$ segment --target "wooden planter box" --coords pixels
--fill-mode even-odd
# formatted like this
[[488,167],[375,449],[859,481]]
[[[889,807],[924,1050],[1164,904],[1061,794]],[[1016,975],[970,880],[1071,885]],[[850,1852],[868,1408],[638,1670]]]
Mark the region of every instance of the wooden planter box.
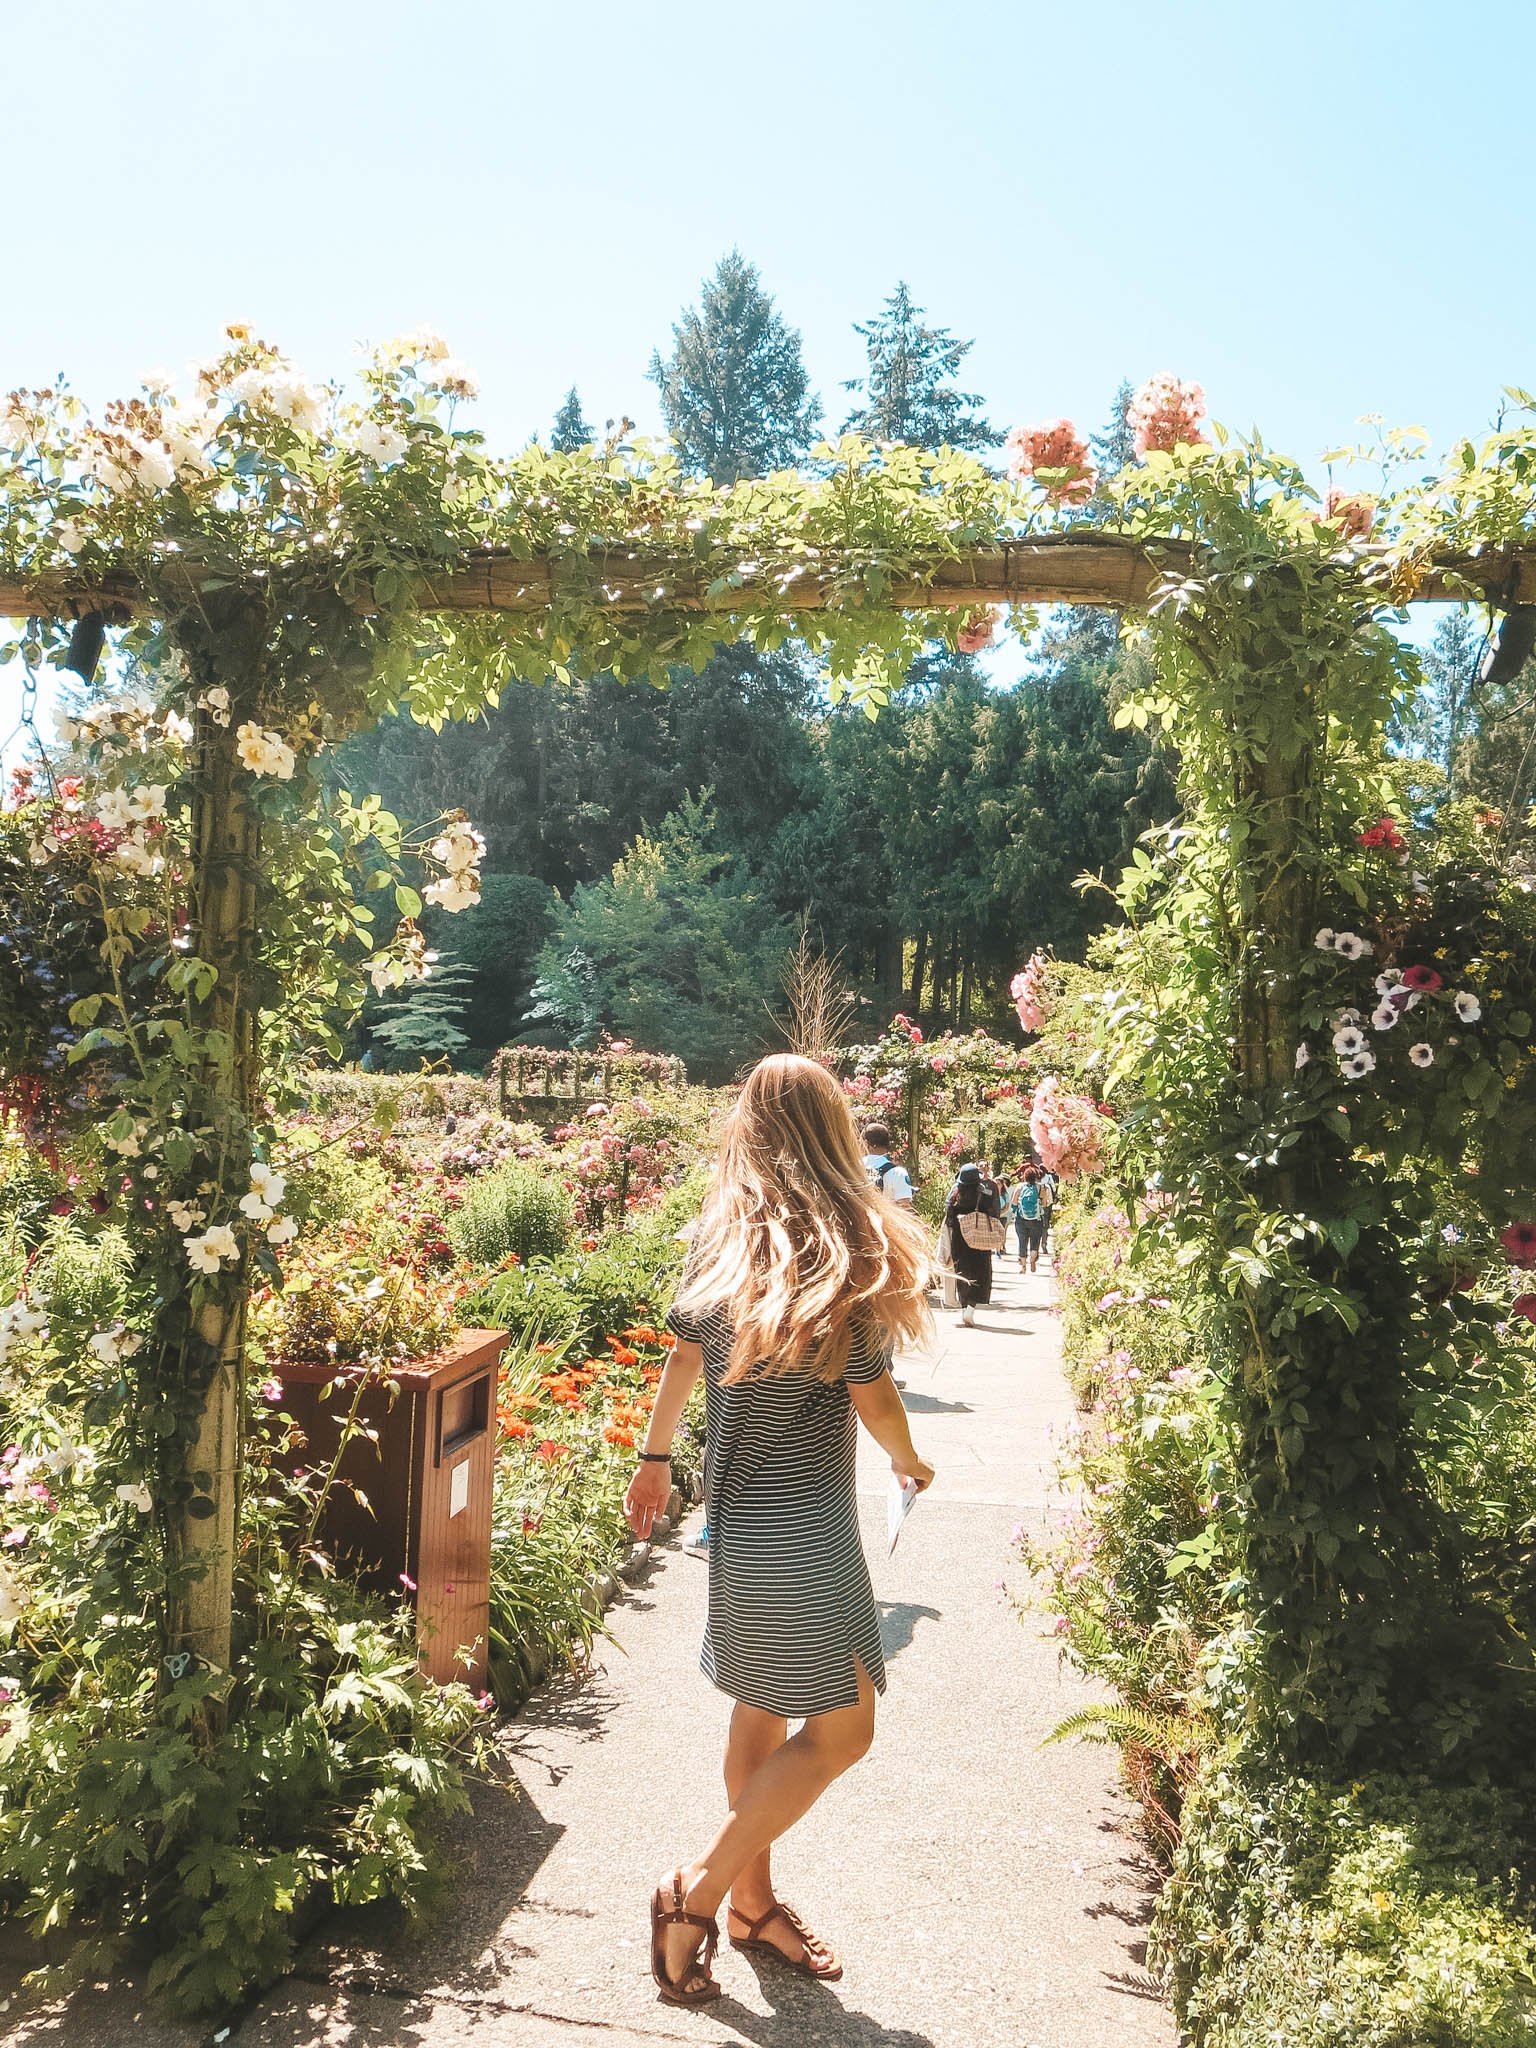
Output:
[[[421,1668],[434,1679],[484,1685],[487,1659],[497,1370],[508,1333],[466,1328],[441,1354],[402,1365],[366,1391],[358,1410],[359,1430],[345,1451],[319,1528],[319,1542],[356,1581],[391,1598],[409,1597],[416,1607]],[[354,1399],[357,1381],[331,1362],[279,1364],[286,1408],[307,1439],[291,1453],[290,1466],[325,1471],[330,1466]]]

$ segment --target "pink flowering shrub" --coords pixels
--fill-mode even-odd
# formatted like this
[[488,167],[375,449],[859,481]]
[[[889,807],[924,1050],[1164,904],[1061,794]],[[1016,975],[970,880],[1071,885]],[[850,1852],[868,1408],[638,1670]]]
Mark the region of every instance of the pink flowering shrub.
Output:
[[1101,1166],[1109,1120],[1086,1098],[1065,1093],[1056,1077],[1048,1074],[1036,1086],[1031,1104],[1030,1133],[1042,1163],[1066,1180],[1096,1172]]
[[1004,441],[1009,476],[1018,482],[1035,481],[1050,500],[1066,505],[1082,503],[1091,497],[1097,481],[1097,471],[1090,459],[1086,443],[1069,420],[1059,418],[1041,424],[1014,428]]
[[1036,1034],[1044,1029],[1048,1014],[1047,995],[1048,964],[1044,953],[1037,949],[1031,956],[1025,968],[1011,979],[1010,990],[1022,1030]]
[[1205,416],[1206,398],[1203,387],[1196,382],[1185,383],[1165,371],[1148,379],[1135,393],[1126,416],[1138,457],[1154,451],[1168,452],[1179,445],[1204,445],[1208,437],[1200,429]]

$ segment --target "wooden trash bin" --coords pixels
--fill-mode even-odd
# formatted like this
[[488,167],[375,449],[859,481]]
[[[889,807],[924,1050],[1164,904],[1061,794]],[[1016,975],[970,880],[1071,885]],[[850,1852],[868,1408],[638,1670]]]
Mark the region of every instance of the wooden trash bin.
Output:
[[[484,1685],[487,1666],[497,1371],[508,1333],[465,1328],[441,1354],[400,1365],[365,1391],[358,1409],[359,1429],[343,1455],[319,1528],[319,1541],[343,1573],[390,1598],[410,1597],[416,1608],[421,1669],[435,1680]],[[331,1362],[280,1364],[285,1407],[307,1439],[291,1453],[291,1467],[328,1470],[356,1395],[356,1374]]]

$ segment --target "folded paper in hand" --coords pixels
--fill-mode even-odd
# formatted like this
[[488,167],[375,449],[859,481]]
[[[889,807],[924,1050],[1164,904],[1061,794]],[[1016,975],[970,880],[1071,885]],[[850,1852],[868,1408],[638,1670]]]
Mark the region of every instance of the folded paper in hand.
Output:
[[920,1490],[915,1480],[910,1478],[902,1479],[893,1472],[888,1499],[888,1532],[889,1540],[888,1555],[894,1551],[906,1517],[918,1496]]

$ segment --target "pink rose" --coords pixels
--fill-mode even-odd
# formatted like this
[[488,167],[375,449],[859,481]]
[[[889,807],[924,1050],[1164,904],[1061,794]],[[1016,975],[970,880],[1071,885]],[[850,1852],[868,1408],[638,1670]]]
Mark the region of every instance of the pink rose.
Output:
[[1199,429],[1205,414],[1206,399],[1202,385],[1193,382],[1186,384],[1164,371],[1147,380],[1136,393],[1126,414],[1136,452],[1141,457],[1152,451],[1170,451],[1178,445],[1203,445],[1207,438]]
[[1009,475],[1018,482],[1034,479],[1049,498],[1064,504],[1080,503],[1091,496],[1097,481],[1097,472],[1089,457],[1087,445],[1069,420],[1060,418],[1037,425],[1016,427],[1005,440]]

